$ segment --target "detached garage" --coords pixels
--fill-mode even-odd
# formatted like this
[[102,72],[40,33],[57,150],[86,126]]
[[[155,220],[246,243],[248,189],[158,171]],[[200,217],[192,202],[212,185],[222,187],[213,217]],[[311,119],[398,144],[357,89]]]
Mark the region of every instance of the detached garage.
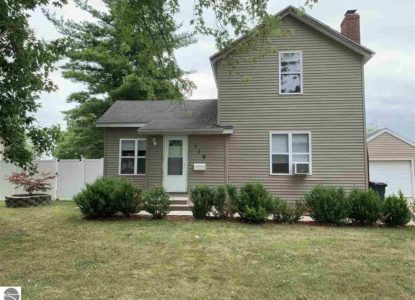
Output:
[[370,181],[381,181],[387,183],[386,195],[397,194],[400,189],[407,198],[415,198],[415,169],[414,165],[415,159],[415,143],[412,142],[385,128],[368,134],[367,140],[368,144],[369,164],[369,175]]

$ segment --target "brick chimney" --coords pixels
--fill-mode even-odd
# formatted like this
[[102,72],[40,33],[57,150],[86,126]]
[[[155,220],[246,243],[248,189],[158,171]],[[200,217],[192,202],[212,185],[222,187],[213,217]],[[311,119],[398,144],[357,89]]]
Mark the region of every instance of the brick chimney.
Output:
[[358,13],[356,13],[356,10],[347,10],[347,11],[344,16],[344,18],[341,24],[341,34],[360,44],[360,17]]

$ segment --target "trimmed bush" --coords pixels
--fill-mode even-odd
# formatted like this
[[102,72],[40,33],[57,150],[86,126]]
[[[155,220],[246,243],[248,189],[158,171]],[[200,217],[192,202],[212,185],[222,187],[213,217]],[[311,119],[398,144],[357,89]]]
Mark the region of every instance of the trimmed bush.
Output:
[[398,195],[391,195],[386,198],[383,204],[382,212],[383,216],[382,217],[382,221],[388,226],[404,226],[410,221],[413,216],[408,206],[407,200],[404,196],[401,190]]
[[236,194],[237,194],[237,188],[234,186],[229,184],[225,186],[226,190],[226,197],[223,212],[224,210],[224,213],[225,217],[229,218],[233,218],[234,216],[237,212],[237,207],[236,202],[232,199],[234,199]]
[[170,209],[170,203],[169,196],[166,192],[163,187],[155,187],[147,192],[145,192],[143,197],[144,203],[144,210],[151,214],[154,219],[161,219],[165,217],[169,213]]
[[142,199],[142,190],[135,184],[123,178],[119,178],[114,180],[113,200],[115,204],[116,209],[124,215],[129,216],[133,214],[138,212],[138,207]]
[[308,193],[306,193],[304,198],[307,206],[311,213],[311,217],[316,221],[326,224],[338,224],[348,217],[349,213],[349,205],[347,200],[343,189],[329,186],[316,186]]
[[264,223],[273,210],[274,203],[272,195],[268,192],[262,184],[257,182],[248,182],[241,187],[238,195],[233,194],[233,200],[237,208],[237,211],[241,218],[246,221],[252,223]]
[[190,195],[192,203],[193,204],[191,208],[193,215],[196,219],[204,219],[211,210],[212,208],[213,202],[216,196],[215,190],[210,187],[204,185],[200,185],[191,189],[191,195]]
[[274,202],[273,211],[273,217],[276,222],[281,223],[285,223],[292,224],[296,223],[300,220],[306,209],[305,203],[302,201],[297,201],[294,205],[290,205],[285,201],[279,198],[275,198]]
[[125,215],[130,215],[136,211],[141,199],[141,189],[132,183],[122,178],[101,177],[91,184],[87,184],[83,190],[74,196],[74,200],[84,215],[90,218],[109,217],[113,215],[117,212],[121,212]]
[[85,188],[80,192],[74,196],[74,202],[77,204],[81,211],[85,216],[90,218],[107,217],[111,216],[117,212],[115,204],[112,200],[113,186],[113,182],[111,178],[104,177],[97,179],[93,184],[87,184]]
[[375,223],[379,219],[381,211],[381,202],[378,194],[373,190],[365,190],[353,189],[349,194],[347,198],[350,206],[350,210],[349,217],[355,223],[363,224],[368,225]]
[[225,203],[227,198],[227,192],[226,187],[222,185],[223,186],[219,186],[215,192],[215,195],[211,202],[212,206],[211,211],[215,217],[219,218],[223,218],[225,215],[225,210],[224,212],[225,207]]
[[217,188],[215,196],[212,203],[213,206],[212,211],[215,217],[222,218],[226,217],[227,218],[232,218],[237,211],[237,209],[230,196],[230,190],[232,194],[236,192],[236,187],[229,185],[222,185]]

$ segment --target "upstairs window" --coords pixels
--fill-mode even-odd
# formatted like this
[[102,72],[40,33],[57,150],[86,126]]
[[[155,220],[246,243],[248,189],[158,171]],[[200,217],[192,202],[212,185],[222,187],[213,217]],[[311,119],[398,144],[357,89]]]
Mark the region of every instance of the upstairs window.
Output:
[[311,171],[311,134],[308,132],[270,132],[270,174],[293,174],[293,165],[296,163],[302,163],[309,164]]
[[146,172],[145,168],[146,164],[146,139],[120,139],[120,162],[119,175],[142,175]]
[[284,95],[297,94],[302,94],[303,90],[302,65],[302,51],[279,51],[279,93]]

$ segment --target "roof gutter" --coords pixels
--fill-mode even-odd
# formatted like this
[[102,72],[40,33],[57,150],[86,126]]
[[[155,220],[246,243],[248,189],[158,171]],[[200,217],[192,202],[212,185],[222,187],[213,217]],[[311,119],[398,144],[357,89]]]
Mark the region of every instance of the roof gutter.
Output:
[[96,127],[110,127],[127,128],[135,128],[139,127],[140,128],[147,124],[145,123],[109,123],[96,123]]
[[138,134],[143,135],[157,135],[178,134],[192,134],[205,135],[203,134],[209,135],[207,134],[229,135],[233,134],[233,128],[213,128],[211,129],[139,129],[137,130]]

